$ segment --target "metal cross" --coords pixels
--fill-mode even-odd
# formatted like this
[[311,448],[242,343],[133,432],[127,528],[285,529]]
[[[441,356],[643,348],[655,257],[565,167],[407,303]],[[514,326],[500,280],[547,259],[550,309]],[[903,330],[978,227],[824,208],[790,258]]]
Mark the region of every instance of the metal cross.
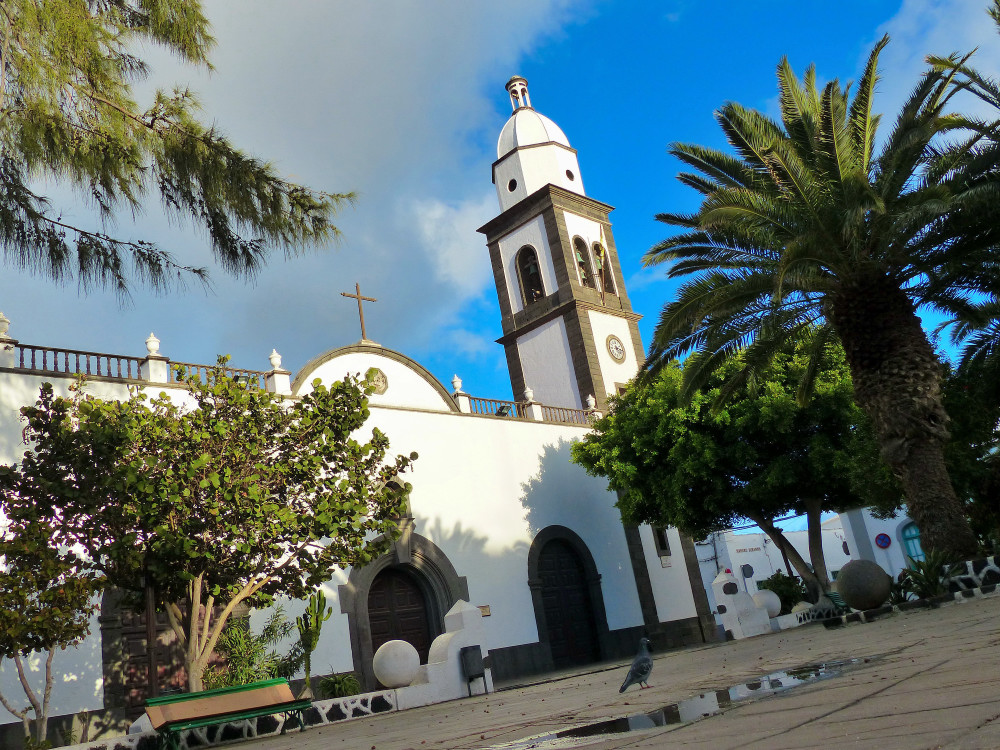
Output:
[[378,299],[370,297],[362,296],[360,292],[360,287],[359,283],[356,283],[356,294],[353,295],[345,292],[341,292],[342,296],[357,299],[362,336],[362,340],[367,340],[364,318],[362,301],[374,302]]

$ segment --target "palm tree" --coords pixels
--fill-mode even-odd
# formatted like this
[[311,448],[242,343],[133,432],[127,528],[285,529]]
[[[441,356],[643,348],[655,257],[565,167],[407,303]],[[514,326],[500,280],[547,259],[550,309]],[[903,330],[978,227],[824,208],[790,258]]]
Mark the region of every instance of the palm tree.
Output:
[[726,103],[715,115],[736,155],[694,145],[673,144],[670,152],[693,170],[678,178],[704,195],[700,209],[692,215],[660,214],[656,219],[687,230],[656,245],[643,258],[646,266],[671,261],[670,277],[692,276],[662,311],[649,352],[647,372],[692,350],[703,353],[685,372],[688,392],[695,390],[720,363],[742,350],[747,364],[729,388],[735,390],[756,375],[782,345],[818,325],[817,354],[830,337],[840,337],[854,381],[856,403],[871,417],[883,456],[901,482],[910,514],[921,528],[923,544],[958,558],[974,553],[976,543],[945,469],[943,449],[949,425],[940,394],[943,369],[915,311],[923,304],[955,310],[967,302],[968,276],[963,260],[982,256],[987,239],[944,237],[945,220],[973,200],[953,171],[928,169],[942,135],[961,126],[943,110],[957,89],[954,70],[929,69],[909,96],[885,142],[876,150],[876,134],[880,117],[872,112],[879,54],[889,41],[886,36],[874,48],[854,94],[834,80],[819,91],[812,66],[799,82],[786,59],[778,65],[781,122],[735,103]]

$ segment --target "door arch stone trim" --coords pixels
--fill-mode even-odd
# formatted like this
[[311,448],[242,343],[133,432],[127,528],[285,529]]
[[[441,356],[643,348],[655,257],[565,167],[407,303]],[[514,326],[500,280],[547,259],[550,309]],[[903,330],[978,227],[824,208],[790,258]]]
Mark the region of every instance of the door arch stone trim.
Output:
[[432,639],[443,631],[444,614],[460,599],[468,601],[469,593],[467,578],[459,575],[451,562],[439,547],[422,535],[408,531],[405,545],[396,543],[384,554],[366,566],[352,568],[347,583],[337,587],[341,612],[347,615],[355,673],[361,682],[363,690],[369,691],[377,688],[377,682],[372,669],[373,653],[368,610],[368,597],[371,586],[378,574],[389,568],[397,568],[410,574],[420,588],[426,601],[432,630]]

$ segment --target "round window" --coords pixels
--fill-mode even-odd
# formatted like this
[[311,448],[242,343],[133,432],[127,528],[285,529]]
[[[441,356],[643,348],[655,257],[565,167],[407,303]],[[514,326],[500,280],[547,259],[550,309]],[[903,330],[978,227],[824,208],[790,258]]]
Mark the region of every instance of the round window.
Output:
[[507,188],[509,192],[513,192],[517,187],[517,183],[516,179],[511,179],[508,183]]
[[572,171],[567,169],[565,173],[567,177],[570,181],[574,181],[575,180],[575,176],[573,172]]

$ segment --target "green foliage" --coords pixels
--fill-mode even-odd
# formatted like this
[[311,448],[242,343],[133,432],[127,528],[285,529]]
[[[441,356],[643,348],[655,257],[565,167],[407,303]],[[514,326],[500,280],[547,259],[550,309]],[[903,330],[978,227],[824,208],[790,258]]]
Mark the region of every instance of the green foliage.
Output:
[[802,583],[798,578],[786,575],[779,570],[770,577],[757,583],[758,588],[769,590],[777,594],[781,602],[781,615],[789,614],[794,606],[798,603],[805,600],[806,592]]
[[311,655],[318,645],[323,623],[332,616],[332,607],[327,607],[327,602],[324,591],[320,590],[310,595],[305,612],[295,620],[300,638],[300,644],[304,655],[306,691],[311,692]]
[[[235,381],[226,371],[224,357],[203,381],[180,373],[189,391],[188,405],[181,407],[164,394],[151,400],[138,391],[125,401],[105,401],[76,392],[71,399],[57,398],[46,384],[36,405],[22,410],[28,424],[25,433],[33,446],[16,469],[9,470],[1,504],[16,534],[45,523],[51,547],[79,551],[76,563],[105,577],[115,587],[138,592],[146,572],[152,578],[159,607],[165,610],[184,651],[191,689],[196,689],[226,620],[241,601],[255,608],[268,605],[277,594],[300,599],[328,579],[332,568],[363,565],[375,558],[395,535],[408,488],[392,481],[417,456],[387,458],[388,438],[375,427],[368,442],[356,440],[369,415],[367,395],[372,387],[350,376],[327,387],[317,380],[302,398],[289,401]],[[199,627],[191,602],[222,611],[207,627]]]
[[908,559],[909,568],[901,572],[900,579],[904,591],[921,599],[927,599],[948,593],[950,581],[959,569],[958,565],[950,562],[948,554],[942,551],[927,551],[923,560]]
[[361,693],[361,685],[356,675],[352,672],[345,673],[331,674],[321,679],[320,684],[320,694],[325,698],[340,698],[347,697]]
[[[116,0],[112,2],[5,0],[0,15],[0,226],[0,253],[11,266],[33,270],[55,279],[75,278],[83,286],[108,286],[125,295],[133,277],[156,288],[165,288],[177,275],[205,277],[205,269],[180,267],[170,253],[147,241],[118,239],[103,231],[117,213],[141,212],[148,193],[157,194],[165,211],[176,219],[188,219],[206,234],[217,262],[229,273],[253,276],[276,247],[288,254],[338,235],[330,219],[352,195],[317,192],[284,180],[273,166],[242,153],[212,126],[199,121],[197,98],[185,89],[157,90],[145,106],[134,101],[132,86],[145,80],[149,70],[139,54],[146,48],[162,47],[188,63],[209,68],[208,54],[214,42],[199,0]],[[48,180],[70,187],[91,204],[95,215],[90,226],[68,224],[34,188]]]
[[[81,565],[74,555],[50,546],[51,528],[41,520],[20,529],[11,526],[0,539],[0,659],[11,659],[18,671],[32,652],[48,651],[41,690],[33,688],[27,680],[21,683],[28,705],[17,707],[11,697],[0,694],[0,704],[22,721],[26,738],[39,747],[44,746],[47,729],[46,720],[53,683],[52,661],[56,651],[78,643],[89,634],[91,614],[96,610],[96,594],[102,584],[101,578]],[[4,492],[15,483],[16,475],[9,467],[0,467],[0,492]],[[44,515],[41,508],[35,517]],[[33,715],[34,732],[30,729]]]
[[632,386],[614,402],[610,413],[595,424],[594,431],[572,447],[572,457],[592,475],[608,477],[610,487],[620,493],[619,507],[626,522],[674,525],[695,538],[733,526],[746,517],[761,525],[787,554],[803,579],[813,576],[769,521],[784,515],[809,511],[832,510],[868,505],[895,506],[900,498],[900,490],[880,460],[864,416],[853,403],[851,383],[842,351],[832,343],[825,346],[822,364],[811,373],[816,385],[812,397],[801,407],[797,400],[797,386],[809,365],[813,341],[806,340],[777,354],[762,379],[734,394],[718,409],[720,394],[743,364],[740,356],[728,360],[711,375],[705,388],[686,400],[683,391],[684,370],[695,363],[665,365],[652,380]]
[[239,618],[232,620],[225,626],[216,648],[216,653],[224,658],[225,666],[210,666],[205,670],[204,685],[206,689],[242,685],[263,680],[281,677],[290,678],[300,667],[304,658],[304,653],[297,643],[287,654],[280,654],[273,648],[292,633],[294,626],[286,617],[283,607],[279,605],[272,611],[259,635],[253,632],[248,618]]

